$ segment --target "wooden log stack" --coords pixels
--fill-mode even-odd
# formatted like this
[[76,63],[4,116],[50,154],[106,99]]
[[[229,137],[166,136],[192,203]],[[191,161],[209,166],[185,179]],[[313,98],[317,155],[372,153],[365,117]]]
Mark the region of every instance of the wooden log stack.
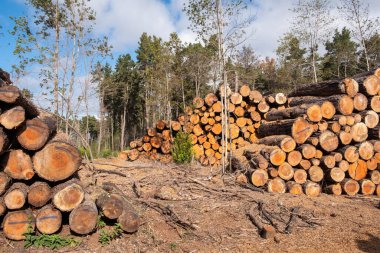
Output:
[[[226,145],[234,161],[236,169],[248,169],[250,173],[260,178],[254,185],[267,187],[268,191],[281,192],[305,193],[309,195],[317,195],[323,191],[339,195],[343,193],[354,195],[358,193],[369,195],[374,194],[380,195],[379,177],[380,147],[379,139],[380,135],[379,115],[380,111],[380,68],[376,70],[345,79],[325,81],[318,83],[300,85],[286,96],[282,93],[263,95],[258,90],[251,90],[248,85],[243,85],[237,93],[227,92],[228,102],[228,141]],[[142,155],[155,158],[159,152],[168,155],[158,148],[166,140],[170,145],[177,131],[182,131],[188,133],[192,142],[195,159],[202,165],[219,165],[222,154],[222,105],[220,97],[221,90],[216,94],[210,93],[204,98],[195,98],[191,107],[185,109],[185,114],[180,116],[173,124],[160,124],[165,126],[160,128],[148,129],[146,136],[130,143],[131,150],[121,153],[121,158],[133,160]],[[244,158],[236,158],[235,153],[253,143],[263,146],[259,153],[247,150],[244,156],[247,162],[240,161]],[[252,183],[251,175],[246,179]],[[159,143],[154,148],[152,143]],[[164,135],[171,137],[165,140]],[[164,134],[165,129],[169,132]]]
[[57,126],[55,116],[42,112],[27,99],[22,94],[16,86],[12,86],[9,74],[0,69],[0,165],[2,169],[0,173],[0,215],[3,219],[2,226],[4,234],[7,238],[14,240],[21,240],[25,238],[24,234],[30,228],[44,234],[53,234],[59,232],[66,219],[71,231],[81,235],[87,234],[95,230],[98,217],[98,208],[92,200],[88,197],[82,184],[76,175],[82,160],[81,155],[75,144],[66,135],[56,132]]
[[232,165],[235,170],[241,171],[237,179],[241,182],[249,182],[256,187],[264,187],[270,192],[305,194],[309,196],[316,196],[323,192],[338,195],[344,194],[351,195],[359,194],[380,196],[379,174],[380,152],[379,127],[379,108],[378,101],[380,93],[380,69],[356,77],[311,84],[301,85],[287,96],[287,108],[272,109],[266,114],[257,131],[258,140],[253,144],[240,153],[240,157],[234,157]]

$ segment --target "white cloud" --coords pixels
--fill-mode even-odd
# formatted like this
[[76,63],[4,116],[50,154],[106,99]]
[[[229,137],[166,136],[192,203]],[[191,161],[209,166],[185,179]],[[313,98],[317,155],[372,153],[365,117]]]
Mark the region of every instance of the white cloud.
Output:
[[156,35],[161,37],[167,39],[170,33],[176,30],[168,8],[165,4],[157,0],[141,0],[137,1],[133,0],[100,0],[90,2],[97,14],[97,25],[95,31],[99,34],[104,34],[109,35],[111,43],[117,51],[125,50],[128,47],[136,47],[139,38],[143,32]]

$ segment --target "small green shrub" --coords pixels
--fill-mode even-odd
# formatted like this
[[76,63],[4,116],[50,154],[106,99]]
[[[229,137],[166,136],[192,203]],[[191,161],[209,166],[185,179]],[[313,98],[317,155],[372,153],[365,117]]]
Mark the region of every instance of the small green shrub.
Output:
[[172,154],[174,162],[183,164],[184,163],[188,163],[191,161],[193,154],[191,141],[188,133],[178,132],[174,140],[173,146],[172,149]]
[[90,152],[88,148],[81,146],[79,148],[80,153],[82,157],[90,157]]
[[106,229],[104,228],[99,230],[99,239],[98,241],[103,245],[107,245],[113,240],[116,238],[120,237],[122,235],[123,231],[121,228],[119,223],[115,223],[110,229]]
[[122,235],[123,231],[121,228],[119,223],[115,223],[112,227],[107,229],[106,227],[107,225],[103,218],[104,217],[102,213],[99,214],[97,221],[97,228],[99,232],[99,237],[98,241],[103,245],[107,245],[113,240],[116,238],[120,237]]
[[112,156],[113,154],[113,152],[111,150],[107,149],[103,150],[102,150],[99,155],[99,157],[103,158],[107,158]]
[[80,241],[71,237],[63,237],[59,235],[46,235],[48,234],[35,235],[32,226],[29,226],[28,230],[24,235],[25,237],[24,248],[37,247],[35,248],[43,247],[48,248],[54,250],[54,249],[58,249],[69,246],[69,247],[73,247],[77,246],[80,242]]

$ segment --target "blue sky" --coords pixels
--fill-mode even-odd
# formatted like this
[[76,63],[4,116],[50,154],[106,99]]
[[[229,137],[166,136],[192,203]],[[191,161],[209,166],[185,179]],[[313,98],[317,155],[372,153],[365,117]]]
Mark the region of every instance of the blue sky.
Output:
[[[139,38],[143,32],[161,37],[165,40],[169,38],[169,34],[176,31],[184,42],[194,42],[196,37],[188,28],[189,22],[186,16],[182,11],[183,6],[188,0],[92,0],[90,4],[97,14],[97,23],[94,30],[96,36],[101,37],[105,35],[108,36],[111,43],[114,47],[113,53],[114,59],[109,61],[113,65],[118,55],[128,53],[133,55],[138,45]],[[252,34],[245,43],[251,46],[259,57],[263,58],[267,56],[274,57],[279,38],[285,33],[289,31],[290,25],[293,15],[290,10],[292,6],[297,0],[255,0],[253,8],[251,12],[256,15],[255,20],[247,30],[247,34]],[[4,35],[0,37],[0,55],[2,56],[0,64],[0,67],[10,72],[12,64],[16,63],[16,59],[12,54],[14,41],[6,32],[13,26],[8,16],[17,16],[29,13],[23,0],[1,0],[0,17],[0,24],[3,28],[2,31]],[[21,88],[27,87],[35,93],[39,86],[39,81],[37,77],[29,76],[18,84]],[[371,5],[371,16],[376,17],[380,16],[380,0],[361,0]],[[331,12],[336,16],[334,24],[340,28],[347,25],[336,9]],[[330,0],[331,4],[336,6],[340,0]],[[98,109],[94,108],[94,113]]]

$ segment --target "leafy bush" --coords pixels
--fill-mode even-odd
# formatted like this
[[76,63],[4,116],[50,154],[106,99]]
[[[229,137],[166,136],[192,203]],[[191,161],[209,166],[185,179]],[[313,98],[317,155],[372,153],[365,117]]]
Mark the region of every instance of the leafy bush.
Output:
[[55,249],[59,249],[67,246],[72,247],[77,246],[80,242],[80,241],[71,237],[63,237],[59,235],[46,235],[48,234],[35,235],[33,228],[29,225],[28,231],[24,234],[25,238],[24,248],[35,247],[40,248],[38,247],[43,247],[48,248],[53,250]]
[[107,225],[103,219],[103,214],[101,213],[98,217],[97,224],[97,228],[99,232],[99,237],[98,241],[103,245],[107,245],[113,240],[116,238],[120,237],[122,235],[123,231],[121,228],[119,223],[115,223],[112,227],[112,228],[107,229],[106,227]]
[[113,154],[113,152],[111,150],[107,149],[103,150],[102,150],[99,155],[99,157],[103,158],[107,158],[112,156]]
[[90,152],[88,148],[81,146],[79,148],[80,153],[82,157],[90,157]]
[[173,160],[177,163],[189,163],[191,160],[193,155],[192,146],[190,138],[188,134],[182,132],[178,132],[174,140],[172,151]]

